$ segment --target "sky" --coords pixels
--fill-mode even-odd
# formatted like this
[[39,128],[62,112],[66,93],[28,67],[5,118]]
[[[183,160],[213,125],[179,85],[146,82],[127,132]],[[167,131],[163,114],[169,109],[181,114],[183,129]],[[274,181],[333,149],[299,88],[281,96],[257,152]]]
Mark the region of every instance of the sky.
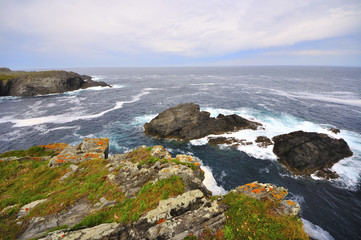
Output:
[[296,65],[361,66],[361,0],[167,0],[27,0],[0,0],[0,66],[16,69],[83,67],[124,67],[181,66],[238,66],[261,65]]

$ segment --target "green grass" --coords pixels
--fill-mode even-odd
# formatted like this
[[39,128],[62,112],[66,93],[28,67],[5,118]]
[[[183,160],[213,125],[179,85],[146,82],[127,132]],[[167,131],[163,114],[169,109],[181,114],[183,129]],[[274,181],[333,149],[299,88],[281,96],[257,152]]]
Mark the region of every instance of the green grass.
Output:
[[74,230],[82,228],[89,227],[97,225],[101,223],[112,222],[127,223],[131,221],[137,221],[142,214],[147,212],[152,209],[156,208],[160,200],[165,199],[176,196],[180,194],[184,193],[185,186],[180,177],[174,175],[169,178],[160,180],[154,183],[146,183],[138,193],[135,198],[126,199],[122,202],[114,206],[100,211],[95,213],[88,216],[79,223],[72,228]]
[[297,239],[308,239],[307,235],[304,231],[302,221],[296,216],[293,217],[289,216],[282,216],[273,211],[278,202],[263,200],[262,201],[251,198],[239,193],[233,193],[231,192],[225,196],[223,202],[229,206],[229,208],[226,213],[227,220],[224,231],[224,239],[272,239],[276,240]]
[[0,155],[0,160],[1,158],[16,157],[35,157],[54,156],[55,154],[55,152],[44,147],[40,146],[34,146],[26,150],[17,150],[5,152],[1,154]]

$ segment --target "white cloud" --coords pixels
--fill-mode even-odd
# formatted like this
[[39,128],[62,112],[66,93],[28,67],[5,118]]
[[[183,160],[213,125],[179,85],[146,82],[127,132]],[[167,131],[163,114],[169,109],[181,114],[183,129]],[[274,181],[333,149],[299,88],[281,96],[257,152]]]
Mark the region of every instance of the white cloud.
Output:
[[[88,0],[34,0],[28,1],[15,0],[0,2],[0,32],[7,34],[23,34],[30,37],[24,42],[28,48],[46,52],[65,52],[76,53],[112,51],[129,53],[154,52],[169,53],[190,56],[206,56],[222,54],[245,50],[290,45],[303,41],[316,40],[342,36],[350,34],[360,34],[361,28],[361,3],[357,0],[306,0],[302,1],[276,0],[207,0],[201,1],[187,0],[173,1],[151,0],[108,0],[104,1]],[[319,54],[316,49],[302,52],[306,55]]]

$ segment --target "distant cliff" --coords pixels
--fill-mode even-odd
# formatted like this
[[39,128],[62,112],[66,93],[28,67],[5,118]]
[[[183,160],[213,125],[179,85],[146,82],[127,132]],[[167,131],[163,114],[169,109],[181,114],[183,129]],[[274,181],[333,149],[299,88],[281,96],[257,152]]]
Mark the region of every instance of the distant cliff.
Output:
[[92,87],[97,86],[109,86],[106,82],[101,82],[93,81],[90,76],[82,75],[73,72],[61,71],[39,71],[35,72],[13,71],[7,68],[0,68],[0,96],[20,96],[27,97],[37,95],[42,95],[54,93],[59,93]]

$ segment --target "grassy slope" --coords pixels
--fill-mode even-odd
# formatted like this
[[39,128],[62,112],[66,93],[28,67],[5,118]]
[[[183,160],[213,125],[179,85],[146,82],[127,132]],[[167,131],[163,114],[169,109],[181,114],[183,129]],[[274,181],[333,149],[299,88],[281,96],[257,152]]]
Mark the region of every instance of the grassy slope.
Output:
[[[98,202],[101,197],[111,200],[115,200],[117,204],[115,206],[103,209],[90,215],[72,229],[92,226],[106,222],[117,222],[121,223],[138,220],[141,214],[155,208],[160,200],[176,196],[184,192],[185,187],[181,178],[175,176],[152,183],[146,183],[134,199],[125,198],[119,187],[108,181],[106,175],[110,174],[105,166],[110,162],[100,159],[79,163],[79,168],[83,171],[78,171],[61,183],[59,179],[66,173],[70,171],[67,167],[71,164],[65,164],[55,168],[47,168],[47,161],[39,161],[31,160],[0,162],[0,210],[12,205],[17,205],[0,216],[0,239],[13,239],[23,231],[22,227],[15,224],[16,214],[21,206],[36,200],[47,198],[50,200],[33,209],[22,219],[27,224],[33,216],[42,216],[63,211],[80,199],[86,198],[94,203]],[[206,229],[198,238],[200,239],[308,239],[302,228],[302,223],[298,218],[282,217],[272,211],[275,202],[260,201],[249,198],[243,195],[231,193],[225,196],[223,202],[231,207],[226,213],[227,223],[224,229],[220,229],[215,235]],[[151,148],[129,152],[127,158],[134,163],[143,164],[153,164],[158,161],[166,161],[150,157],[149,152]],[[171,159],[171,163],[182,164],[176,159]],[[196,236],[189,235],[187,239],[197,239]],[[195,169],[199,166],[190,164],[190,168]]]

